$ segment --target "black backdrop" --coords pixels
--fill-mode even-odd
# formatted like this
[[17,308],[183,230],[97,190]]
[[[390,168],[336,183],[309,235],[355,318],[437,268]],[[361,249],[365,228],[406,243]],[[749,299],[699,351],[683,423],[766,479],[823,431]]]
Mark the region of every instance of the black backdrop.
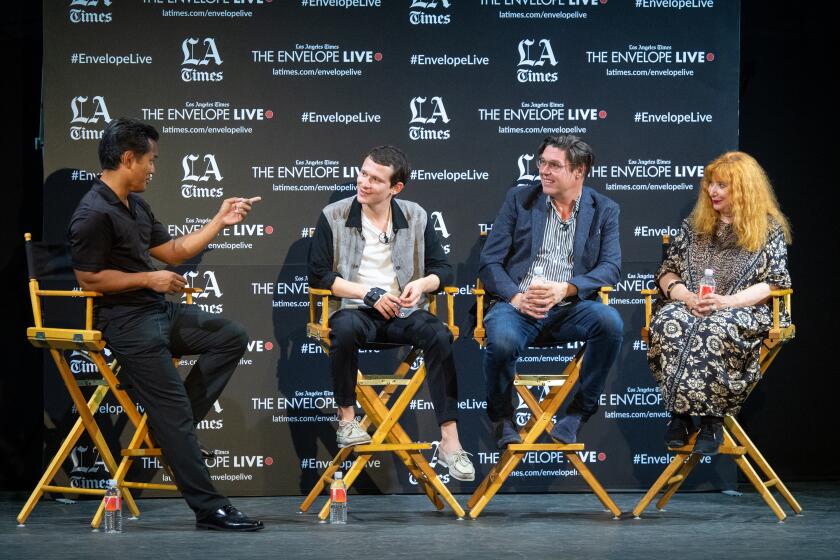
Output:
[[[827,355],[820,350],[828,339],[828,317],[818,291],[825,283],[824,274],[805,274],[817,263],[824,248],[819,241],[834,231],[823,218],[828,206],[813,203],[814,194],[825,181],[828,144],[820,142],[829,123],[830,106],[818,103],[827,90],[821,87],[824,55],[817,29],[820,14],[814,8],[767,12],[764,7],[746,1],[743,15],[741,95],[741,147],[753,153],[764,163],[776,185],[783,207],[792,219],[797,235],[790,262],[797,288],[796,315],[800,337],[782,353],[771,376],[761,384],[746,406],[743,418],[775,466],[787,479],[836,477],[836,466],[809,457],[828,433],[834,382]],[[3,90],[14,124],[9,133],[17,148],[4,153],[10,171],[8,203],[11,207],[4,224],[3,281],[8,284],[7,292],[16,294],[7,308],[5,325],[10,328],[9,366],[4,369],[1,388],[3,436],[0,449],[4,457],[1,483],[7,488],[26,488],[39,474],[41,435],[43,422],[38,354],[31,351],[19,335],[29,319],[23,287],[24,279],[19,239],[22,230],[40,230],[39,159],[33,155],[31,139],[38,134],[40,18],[37,7],[13,8],[19,12],[4,23],[3,41],[7,52],[21,53],[9,63],[12,75],[21,87]]]

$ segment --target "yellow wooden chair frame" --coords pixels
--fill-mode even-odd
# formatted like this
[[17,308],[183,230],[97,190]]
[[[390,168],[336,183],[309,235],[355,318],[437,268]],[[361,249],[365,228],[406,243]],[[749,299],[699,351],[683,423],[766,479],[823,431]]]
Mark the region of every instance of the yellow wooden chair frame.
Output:
[[[352,446],[340,449],[300,506],[300,513],[305,513],[323,491],[328,491],[334,474],[351,453],[356,453],[356,458],[343,478],[348,490],[367,464],[373,453],[382,452],[392,452],[396,454],[418,483],[426,495],[438,510],[444,510],[444,502],[449,505],[458,518],[462,518],[465,512],[439,478],[421,452],[431,449],[431,444],[414,442],[400,425],[399,420],[420,387],[426,375],[425,363],[421,365],[409,379],[408,374],[412,365],[423,352],[418,348],[411,349],[392,375],[375,375],[358,372],[356,391],[356,397],[365,414],[360,423],[365,430],[371,425],[377,426],[369,444]],[[308,336],[318,341],[327,354],[330,348],[329,301],[333,293],[329,290],[309,288],[309,322],[306,327]],[[452,286],[443,288],[447,298],[448,319],[446,325],[456,340],[460,329],[454,324],[454,296],[458,290]],[[330,502],[329,497],[317,516],[324,521],[329,516]],[[429,311],[436,315],[436,296],[431,294],[429,302]],[[389,408],[389,403],[400,385],[404,388]],[[316,307],[321,306],[319,319]],[[375,390],[377,386],[382,387],[378,394]]]
[[[796,514],[801,512],[802,508],[735,418],[728,414],[724,417],[723,440],[719,453],[733,458],[737,465],[763,498],[781,523],[786,519],[786,515],[770,490],[775,487]],[[657,509],[662,510],[677,491],[699,461],[702,456],[691,452],[698,434],[693,434],[686,446],[669,449],[675,456],[632,511],[637,519],[661,490],[663,494],[656,504]],[[782,344],[795,335],[795,325],[780,326],[780,312],[783,305],[790,314],[792,289],[771,290],[773,325],[767,337],[762,344],[759,363],[762,376],[780,351]],[[641,331],[641,338],[648,343],[652,310],[652,298],[659,293],[656,289],[640,291],[645,297],[645,325]],[[766,479],[761,477],[751,462],[752,460]],[[663,244],[669,243],[666,236]]]
[[[531,417],[519,433],[522,443],[508,445],[498,461],[475,490],[467,504],[470,518],[477,518],[495,495],[525,455],[531,451],[560,451],[587,483],[604,506],[618,519],[621,511],[582,460],[577,453],[585,450],[585,444],[536,443],[543,433],[549,433],[554,425],[552,419],[567,398],[578,379],[585,350],[584,346],[574,357],[560,375],[531,375],[515,374],[514,387],[531,412]],[[477,320],[473,335],[474,339],[483,349],[486,343],[486,333],[484,325],[484,300],[486,293],[479,279],[473,291],[477,300]],[[549,388],[547,393],[539,402],[529,390],[536,385]],[[599,292],[602,303],[608,304],[608,297],[611,287],[602,287]]]
[[[133,482],[125,479],[135,457],[162,455],[148,432],[147,416],[138,412],[134,404],[118,381],[119,366],[115,359],[109,364],[103,353],[106,345],[101,332],[93,329],[93,301],[102,293],[91,291],[63,290],[41,290],[33,268],[31,234],[25,233],[25,239],[29,268],[29,290],[35,326],[27,328],[27,338],[33,346],[48,350],[79,414],[78,418],[51,461],[17,517],[18,524],[23,524],[46,492],[74,495],[104,495],[105,489],[78,488],[53,484],[54,479],[83,433],[88,434],[109,472],[116,481],[129,512],[134,516],[139,516],[140,512],[130,490],[148,489],[177,491],[176,485]],[[123,409],[135,430],[128,447],[121,451],[122,461],[117,464],[94,417],[107,393],[113,394]],[[41,300],[45,297],[85,298],[85,328],[51,328],[43,325]],[[103,378],[94,383],[97,387],[89,399],[85,400],[79,383],[71,371],[63,351],[68,349],[85,351],[97,368]],[[104,501],[99,507],[91,522],[91,528],[99,528],[104,510]],[[187,300],[191,304],[193,294],[199,289],[187,289]]]

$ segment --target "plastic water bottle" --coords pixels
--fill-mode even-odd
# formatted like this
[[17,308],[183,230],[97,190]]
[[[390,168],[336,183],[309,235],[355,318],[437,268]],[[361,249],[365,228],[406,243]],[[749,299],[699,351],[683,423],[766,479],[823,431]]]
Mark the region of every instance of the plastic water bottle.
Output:
[[120,490],[117,486],[117,482],[113,479],[109,479],[106,484],[106,490],[104,498],[104,519],[103,521],[105,533],[113,534],[122,532],[122,502]]
[[545,276],[544,267],[540,265],[534,266],[533,276],[531,281],[531,285],[541,285],[547,283]]
[[334,475],[334,479],[330,487],[330,498],[331,500],[329,524],[347,524],[347,493],[346,488],[341,471],[337,471]]
[[704,269],[704,275],[700,282],[699,287],[698,293],[701,298],[708,294],[715,294],[716,284],[714,277],[714,273],[713,269]]

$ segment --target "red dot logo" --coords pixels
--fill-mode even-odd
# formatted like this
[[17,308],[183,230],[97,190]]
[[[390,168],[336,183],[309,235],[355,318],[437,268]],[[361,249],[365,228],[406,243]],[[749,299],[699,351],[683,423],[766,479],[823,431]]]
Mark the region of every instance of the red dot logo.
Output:
[[[600,0],[600,3],[603,4],[607,4],[608,0]],[[272,0],[268,0],[270,1]]]
[[269,341],[270,342],[266,342],[264,346],[266,350],[272,350],[273,348],[273,343]]
[[272,234],[274,230],[272,226],[268,225],[270,226],[266,226],[265,229],[266,234],[270,235]]
[[264,460],[264,464],[267,466],[271,466],[273,463],[273,458],[269,456],[266,456]]
[[706,60],[710,62],[714,61],[715,59],[715,54],[710,52],[706,54]]
[[598,113],[598,117],[601,119],[605,119],[607,116],[607,111],[605,110],[600,110]]
[[271,119],[273,118],[274,114],[272,110],[269,109],[265,111],[265,114],[266,118]]
[[597,456],[598,461],[605,461],[606,459],[606,454],[603,452],[599,452]]
[[383,56],[381,52],[376,52],[374,55],[374,60],[378,62],[382,60]]

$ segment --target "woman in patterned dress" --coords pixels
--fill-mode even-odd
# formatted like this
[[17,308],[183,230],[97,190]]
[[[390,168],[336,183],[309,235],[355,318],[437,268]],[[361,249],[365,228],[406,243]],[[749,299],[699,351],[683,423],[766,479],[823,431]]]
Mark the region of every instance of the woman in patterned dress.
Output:
[[[664,436],[669,447],[683,446],[696,429],[692,416],[700,416],[700,430],[694,448],[695,453],[716,454],[722,441],[722,420],[726,414],[736,414],[760,377],[759,358],[761,342],[773,324],[769,302],[770,290],[790,287],[786,247],[791,241],[789,224],[779,206],[767,176],[755,159],[743,152],[727,152],[706,166],[695,208],[672,241],[657,277],[657,285],[664,297],[659,299],[651,321],[648,360],[652,374],[660,386],[663,402],[672,416]],[[705,269],[714,269],[716,292],[699,298],[698,288]]]

